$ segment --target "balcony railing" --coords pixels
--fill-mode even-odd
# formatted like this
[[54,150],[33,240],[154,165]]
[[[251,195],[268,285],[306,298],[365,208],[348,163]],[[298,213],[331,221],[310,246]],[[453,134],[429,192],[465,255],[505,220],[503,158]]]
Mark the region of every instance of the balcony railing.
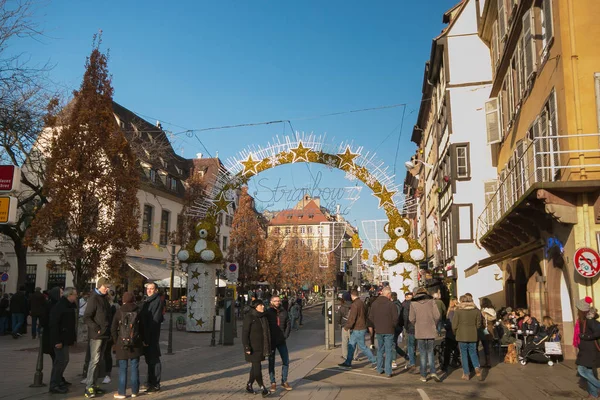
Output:
[[513,155],[508,162],[496,181],[486,183],[486,190],[485,197],[486,207],[477,220],[477,237],[478,241],[488,233],[494,226],[528,191],[535,183],[581,180],[582,167],[587,175],[593,175],[595,180],[600,177],[600,134],[596,133],[586,134],[560,135],[538,137],[534,139],[525,139],[517,144]]

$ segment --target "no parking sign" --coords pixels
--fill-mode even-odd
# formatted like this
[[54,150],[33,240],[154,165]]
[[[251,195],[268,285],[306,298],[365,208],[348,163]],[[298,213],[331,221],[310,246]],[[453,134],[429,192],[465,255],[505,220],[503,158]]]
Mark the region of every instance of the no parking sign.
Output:
[[581,248],[576,251],[574,258],[574,264],[577,271],[580,275],[586,278],[593,278],[600,273],[600,257],[596,251],[592,249],[588,248]]
[[231,282],[237,282],[239,273],[239,269],[236,263],[229,263],[226,269],[227,276],[227,280]]

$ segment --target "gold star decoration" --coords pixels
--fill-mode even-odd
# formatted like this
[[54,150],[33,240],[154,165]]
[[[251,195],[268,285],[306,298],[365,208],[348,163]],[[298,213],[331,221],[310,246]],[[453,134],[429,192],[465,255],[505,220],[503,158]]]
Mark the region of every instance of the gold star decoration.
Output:
[[250,155],[249,153],[248,158],[246,161],[242,161],[240,162],[244,167],[242,174],[245,175],[249,173],[256,174],[257,172],[256,168],[258,164],[260,164],[261,161],[254,160],[251,153]]
[[381,190],[381,192],[377,193],[373,193],[373,195],[379,199],[379,209],[383,206],[388,203],[393,206],[394,204],[392,198],[396,192],[394,191],[388,191],[386,187],[384,185]]
[[192,274],[192,279],[198,279],[198,278],[200,274],[197,269],[193,271]]
[[201,288],[200,287],[198,283],[194,283],[193,286],[193,290],[197,291]]
[[395,277],[398,275],[396,271],[394,271],[393,274],[394,278]]
[[188,302],[191,303],[195,303],[196,301],[195,296],[191,295],[193,296],[189,296]]
[[204,272],[205,277],[208,277],[209,276],[209,272],[207,271]]
[[411,279],[411,272],[405,269],[401,274],[401,275],[405,281],[406,280]]
[[216,211],[214,212],[218,213],[222,211],[226,213],[228,212],[228,207],[234,202],[232,201],[226,200],[223,192],[221,192],[219,198],[216,200],[212,200],[212,202],[216,207]]
[[294,154],[293,161],[294,163],[301,160],[308,162],[308,154],[313,149],[304,147],[302,141],[299,141],[297,147],[289,150]]
[[347,145],[344,153],[340,153],[336,155],[340,159],[339,168],[343,168],[346,164],[350,167],[354,167],[355,166],[354,161],[354,159],[360,156],[360,154],[352,153],[349,145]]
[[194,315],[193,312],[191,312],[188,314],[188,318],[190,319],[194,319]]
[[410,290],[408,286],[406,284],[402,284],[404,285],[401,287],[402,292],[405,293],[409,291]]
[[202,318],[196,320],[196,325],[202,327],[204,323],[204,320],[203,322]]

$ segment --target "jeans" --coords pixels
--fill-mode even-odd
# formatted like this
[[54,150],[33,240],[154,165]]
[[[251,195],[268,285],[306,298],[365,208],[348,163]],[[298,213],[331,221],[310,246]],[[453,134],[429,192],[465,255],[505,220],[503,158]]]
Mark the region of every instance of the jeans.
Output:
[[[346,359],[348,354],[348,345],[350,337],[350,331],[346,330],[342,328],[342,344],[341,342],[342,356],[345,360]],[[356,347],[354,353],[353,358],[356,359],[358,358],[358,347]]]
[[297,322],[297,318],[293,316],[290,316],[291,329],[298,329],[296,322]]
[[413,334],[407,334],[407,351],[409,359],[409,366],[415,366],[416,364],[416,342],[415,335]]
[[35,338],[38,332],[38,328],[37,330],[39,318],[40,317],[34,316],[31,317],[32,322],[31,325],[31,329],[32,337],[34,337]]
[[[392,375],[392,361],[394,358],[395,351],[395,347],[393,342],[394,334],[375,334],[376,338],[378,347],[377,356],[377,371],[380,373],[385,370],[385,375]],[[385,355],[385,366],[384,363],[384,353]]]
[[5,335],[6,332],[8,328],[8,318],[6,317],[0,317],[0,335]]
[[348,345],[348,350],[347,357],[345,363],[347,365],[352,365],[353,355],[357,346],[365,355],[371,363],[376,363],[376,359],[370,349],[366,346],[365,341],[365,336],[366,330],[353,330],[350,334],[350,339]]
[[96,381],[100,372],[99,369],[104,361],[103,358],[107,341],[106,339],[89,339],[90,357],[90,361],[88,367],[86,383],[86,389],[88,389],[96,386]]
[[51,374],[50,381],[50,390],[56,389],[63,386],[63,374],[69,362],[69,346],[63,345],[62,349],[54,348],[54,356]]
[[477,347],[477,342],[459,342],[459,348],[461,353],[463,372],[466,376],[470,374],[469,365],[469,359],[475,369],[479,369],[480,367],[478,356]]
[[[405,352],[397,345],[399,336],[402,332],[402,329],[396,329],[394,334],[393,343],[395,347],[396,354],[399,355],[405,359],[409,358],[408,357],[406,352]],[[395,356],[394,359],[396,358]]]
[[[275,347],[279,353],[282,361],[282,373],[281,384],[286,383],[288,379],[289,361],[289,354],[287,346],[285,342],[280,344]],[[270,380],[271,384],[276,383],[275,372],[275,351],[272,351],[268,359],[268,368]]]
[[118,394],[122,395],[126,395],[127,382],[128,362],[130,362],[130,381],[132,392],[132,394],[139,394],[139,358],[134,358],[130,360],[118,360],[119,366],[119,373]]
[[15,335],[20,332],[23,325],[25,321],[25,314],[21,313],[13,313],[12,316],[12,331],[13,335]]
[[597,379],[594,374],[594,369],[579,365],[577,368],[578,374],[586,380],[588,385],[588,393],[594,397],[598,397],[598,393],[600,388],[600,380]]
[[429,364],[429,374],[435,374],[436,370],[434,358],[434,339],[418,339],[418,346],[420,354],[420,372],[422,377],[427,377],[427,367]]

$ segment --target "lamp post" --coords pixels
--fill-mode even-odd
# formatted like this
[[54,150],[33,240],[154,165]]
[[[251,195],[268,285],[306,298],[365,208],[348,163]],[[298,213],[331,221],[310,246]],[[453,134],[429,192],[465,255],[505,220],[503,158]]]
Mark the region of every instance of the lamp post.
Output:
[[169,330],[167,351],[167,355],[174,355],[172,346],[173,340],[173,293],[176,258],[176,245],[173,243],[171,243],[171,251],[168,251],[171,257],[170,262],[171,266],[170,285],[169,300],[171,302],[169,323]]

